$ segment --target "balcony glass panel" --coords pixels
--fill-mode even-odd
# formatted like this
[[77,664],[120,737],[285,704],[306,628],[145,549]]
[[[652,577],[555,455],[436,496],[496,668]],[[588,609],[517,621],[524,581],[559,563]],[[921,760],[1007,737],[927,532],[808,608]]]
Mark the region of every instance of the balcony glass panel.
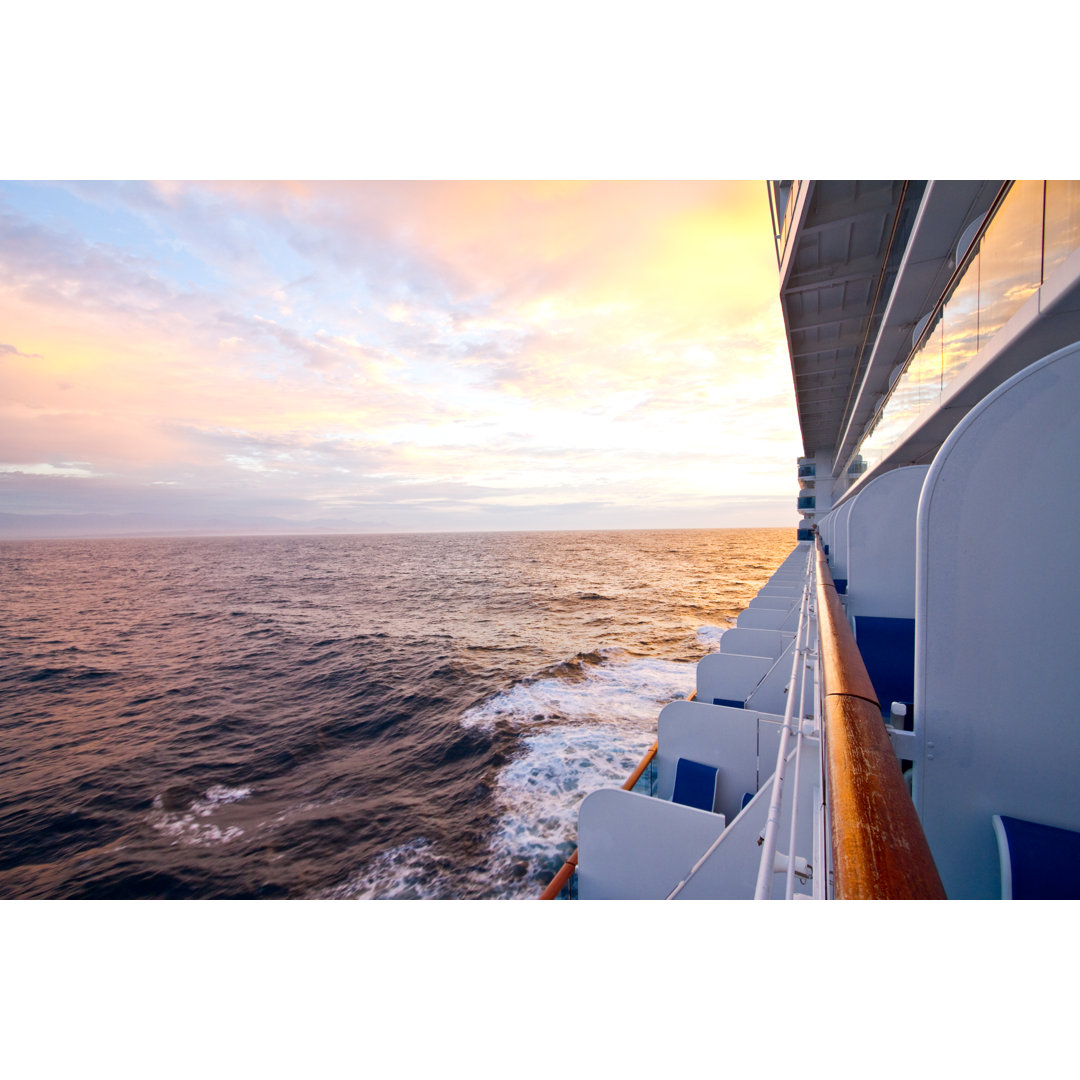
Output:
[[[787,247],[787,242],[794,215],[794,210],[802,181],[779,181],[776,199],[787,198],[782,209],[778,208],[782,219],[780,228],[779,247],[782,259]],[[786,191],[780,186],[786,184]]]
[[906,410],[910,420],[936,402],[941,392],[943,321],[939,314],[933,329],[923,345],[911,359],[907,368],[898,381],[898,390],[907,383],[907,390],[900,393],[907,395]]
[[1050,275],[1080,244],[1080,181],[1046,181],[1045,229],[1046,241],[1043,264],[1043,280],[1048,279]]
[[859,449],[869,469],[878,464],[899,438],[921,413],[935,404],[941,393],[943,325],[940,316],[929,337],[909,361],[907,366],[896,382],[875,426]]
[[918,416],[935,408],[946,390],[1040,285],[1080,244],[1080,181],[1015,181],[987,226],[977,249],[939,311],[933,331],[909,360],[852,460],[865,460],[867,469],[873,469],[891,451]]
[[942,364],[942,390],[957,376],[977,354],[979,329],[979,299],[981,255],[977,253],[965,271],[944,309],[943,320]]
[[909,391],[894,403],[891,398],[859,449],[868,471],[877,466],[918,414],[917,404],[911,391]]
[[980,321],[978,341],[980,349],[1036,290],[1041,282],[1042,254],[1042,219],[1043,181],[1016,181],[987,228],[980,245],[981,264],[979,294],[980,298]]

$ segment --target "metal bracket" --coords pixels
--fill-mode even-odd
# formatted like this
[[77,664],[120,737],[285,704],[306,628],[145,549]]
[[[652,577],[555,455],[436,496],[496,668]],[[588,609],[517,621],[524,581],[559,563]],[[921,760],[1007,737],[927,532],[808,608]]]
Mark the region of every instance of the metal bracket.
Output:
[[918,741],[915,732],[896,729],[886,725],[886,730],[895,753],[900,760],[914,761],[918,759]]

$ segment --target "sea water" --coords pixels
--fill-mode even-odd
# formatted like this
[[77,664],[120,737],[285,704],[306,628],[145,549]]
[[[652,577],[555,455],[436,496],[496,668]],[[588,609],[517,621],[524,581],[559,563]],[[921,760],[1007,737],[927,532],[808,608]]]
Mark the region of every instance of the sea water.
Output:
[[694,667],[795,544],[792,529],[746,529],[20,541],[0,543],[0,898],[529,898],[537,895],[574,846],[577,808],[588,791],[621,784],[654,739],[659,709],[694,689]]

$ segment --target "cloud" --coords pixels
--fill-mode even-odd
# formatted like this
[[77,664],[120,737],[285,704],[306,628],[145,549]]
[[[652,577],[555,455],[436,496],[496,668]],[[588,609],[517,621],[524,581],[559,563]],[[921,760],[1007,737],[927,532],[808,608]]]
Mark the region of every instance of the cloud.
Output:
[[83,463],[64,462],[59,464],[45,463],[19,464],[8,464],[0,463],[0,473],[33,476],[65,477],[90,478],[104,474],[95,473]]
[[301,522],[333,510],[404,528],[444,521],[540,520],[541,514],[630,515],[682,500],[689,514],[709,490],[736,497],[771,487],[788,505],[792,459],[799,453],[764,187],[707,183],[66,184],[0,186],[0,277],[6,345],[0,345],[0,459],[20,468],[22,481],[74,499],[80,483],[113,500],[117,515],[142,505],[182,507],[225,497],[258,517],[270,500]]
[[42,359],[41,354],[31,353],[25,353],[10,344],[0,343],[0,357],[6,355],[18,356],[27,359]]

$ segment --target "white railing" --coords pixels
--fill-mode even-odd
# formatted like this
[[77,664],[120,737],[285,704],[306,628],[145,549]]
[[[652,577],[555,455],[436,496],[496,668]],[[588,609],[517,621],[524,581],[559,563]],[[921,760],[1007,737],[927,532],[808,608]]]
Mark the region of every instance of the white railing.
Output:
[[[787,697],[764,837],[755,890],[755,899],[769,899],[775,873],[782,869],[786,872],[786,898],[794,898],[795,876],[804,876],[812,870],[806,860],[795,858],[798,817],[800,770],[804,741],[809,737],[820,750],[820,697],[817,665],[814,566],[814,554],[812,546],[807,554],[797,634],[793,650],[791,673],[785,691]],[[777,844],[783,811],[783,791],[787,765],[793,755],[795,759],[795,778],[791,801],[788,854],[777,859]],[[725,835],[721,833],[666,898],[674,900],[715,852]],[[807,731],[804,721],[806,689],[809,682],[813,696],[813,718]],[[796,738],[794,754],[789,750],[792,733]],[[797,697],[798,723],[794,724]],[[819,888],[815,882],[814,893],[818,896]]]
[[783,795],[797,688],[805,684],[805,640],[807,624],[809,587],[803,593],[799,619],[799,629],[793,652],[792,669],[786,690],[787,698],[764,836],[763,846],[755,889],[755,899],[768,899],[775,871],[777,841],[783,802]]
[[796,686],[799,698],[795,758],[795,789],[791,802],[790,842],[786,859],[787,897],[792,898],[796,858],[794,854],[798,812],[798,789],[803,739],[803,718],[807,672],[813,670],[806,662],[813,606],[810,597],[813,590],[812,571],[812,552],[808,551],[806,577],[800,610],[798,634],[793,652],[792,670],[787,689],[787,699],[760,862],[755,889],[755,899],[769,899],[777,867],[776,851],[783,804],[784,785],[795,711]]
[[[815,659],[817,654],[807,646],[804,650],[803,675],[800,681],[800,699],[798,711],[799,718],[797,731],[794,784],[792,792],[788,852],[792,856],[796,848],[799,800],[799,789],[801,778],[801,762],[806,725],[804,718],[805,694],[807,683],[807,672],[812,673],[816,667]],[[796,861],[795,857],[788,857],[785,889],[785,898],[789,900],[793,898]]]

